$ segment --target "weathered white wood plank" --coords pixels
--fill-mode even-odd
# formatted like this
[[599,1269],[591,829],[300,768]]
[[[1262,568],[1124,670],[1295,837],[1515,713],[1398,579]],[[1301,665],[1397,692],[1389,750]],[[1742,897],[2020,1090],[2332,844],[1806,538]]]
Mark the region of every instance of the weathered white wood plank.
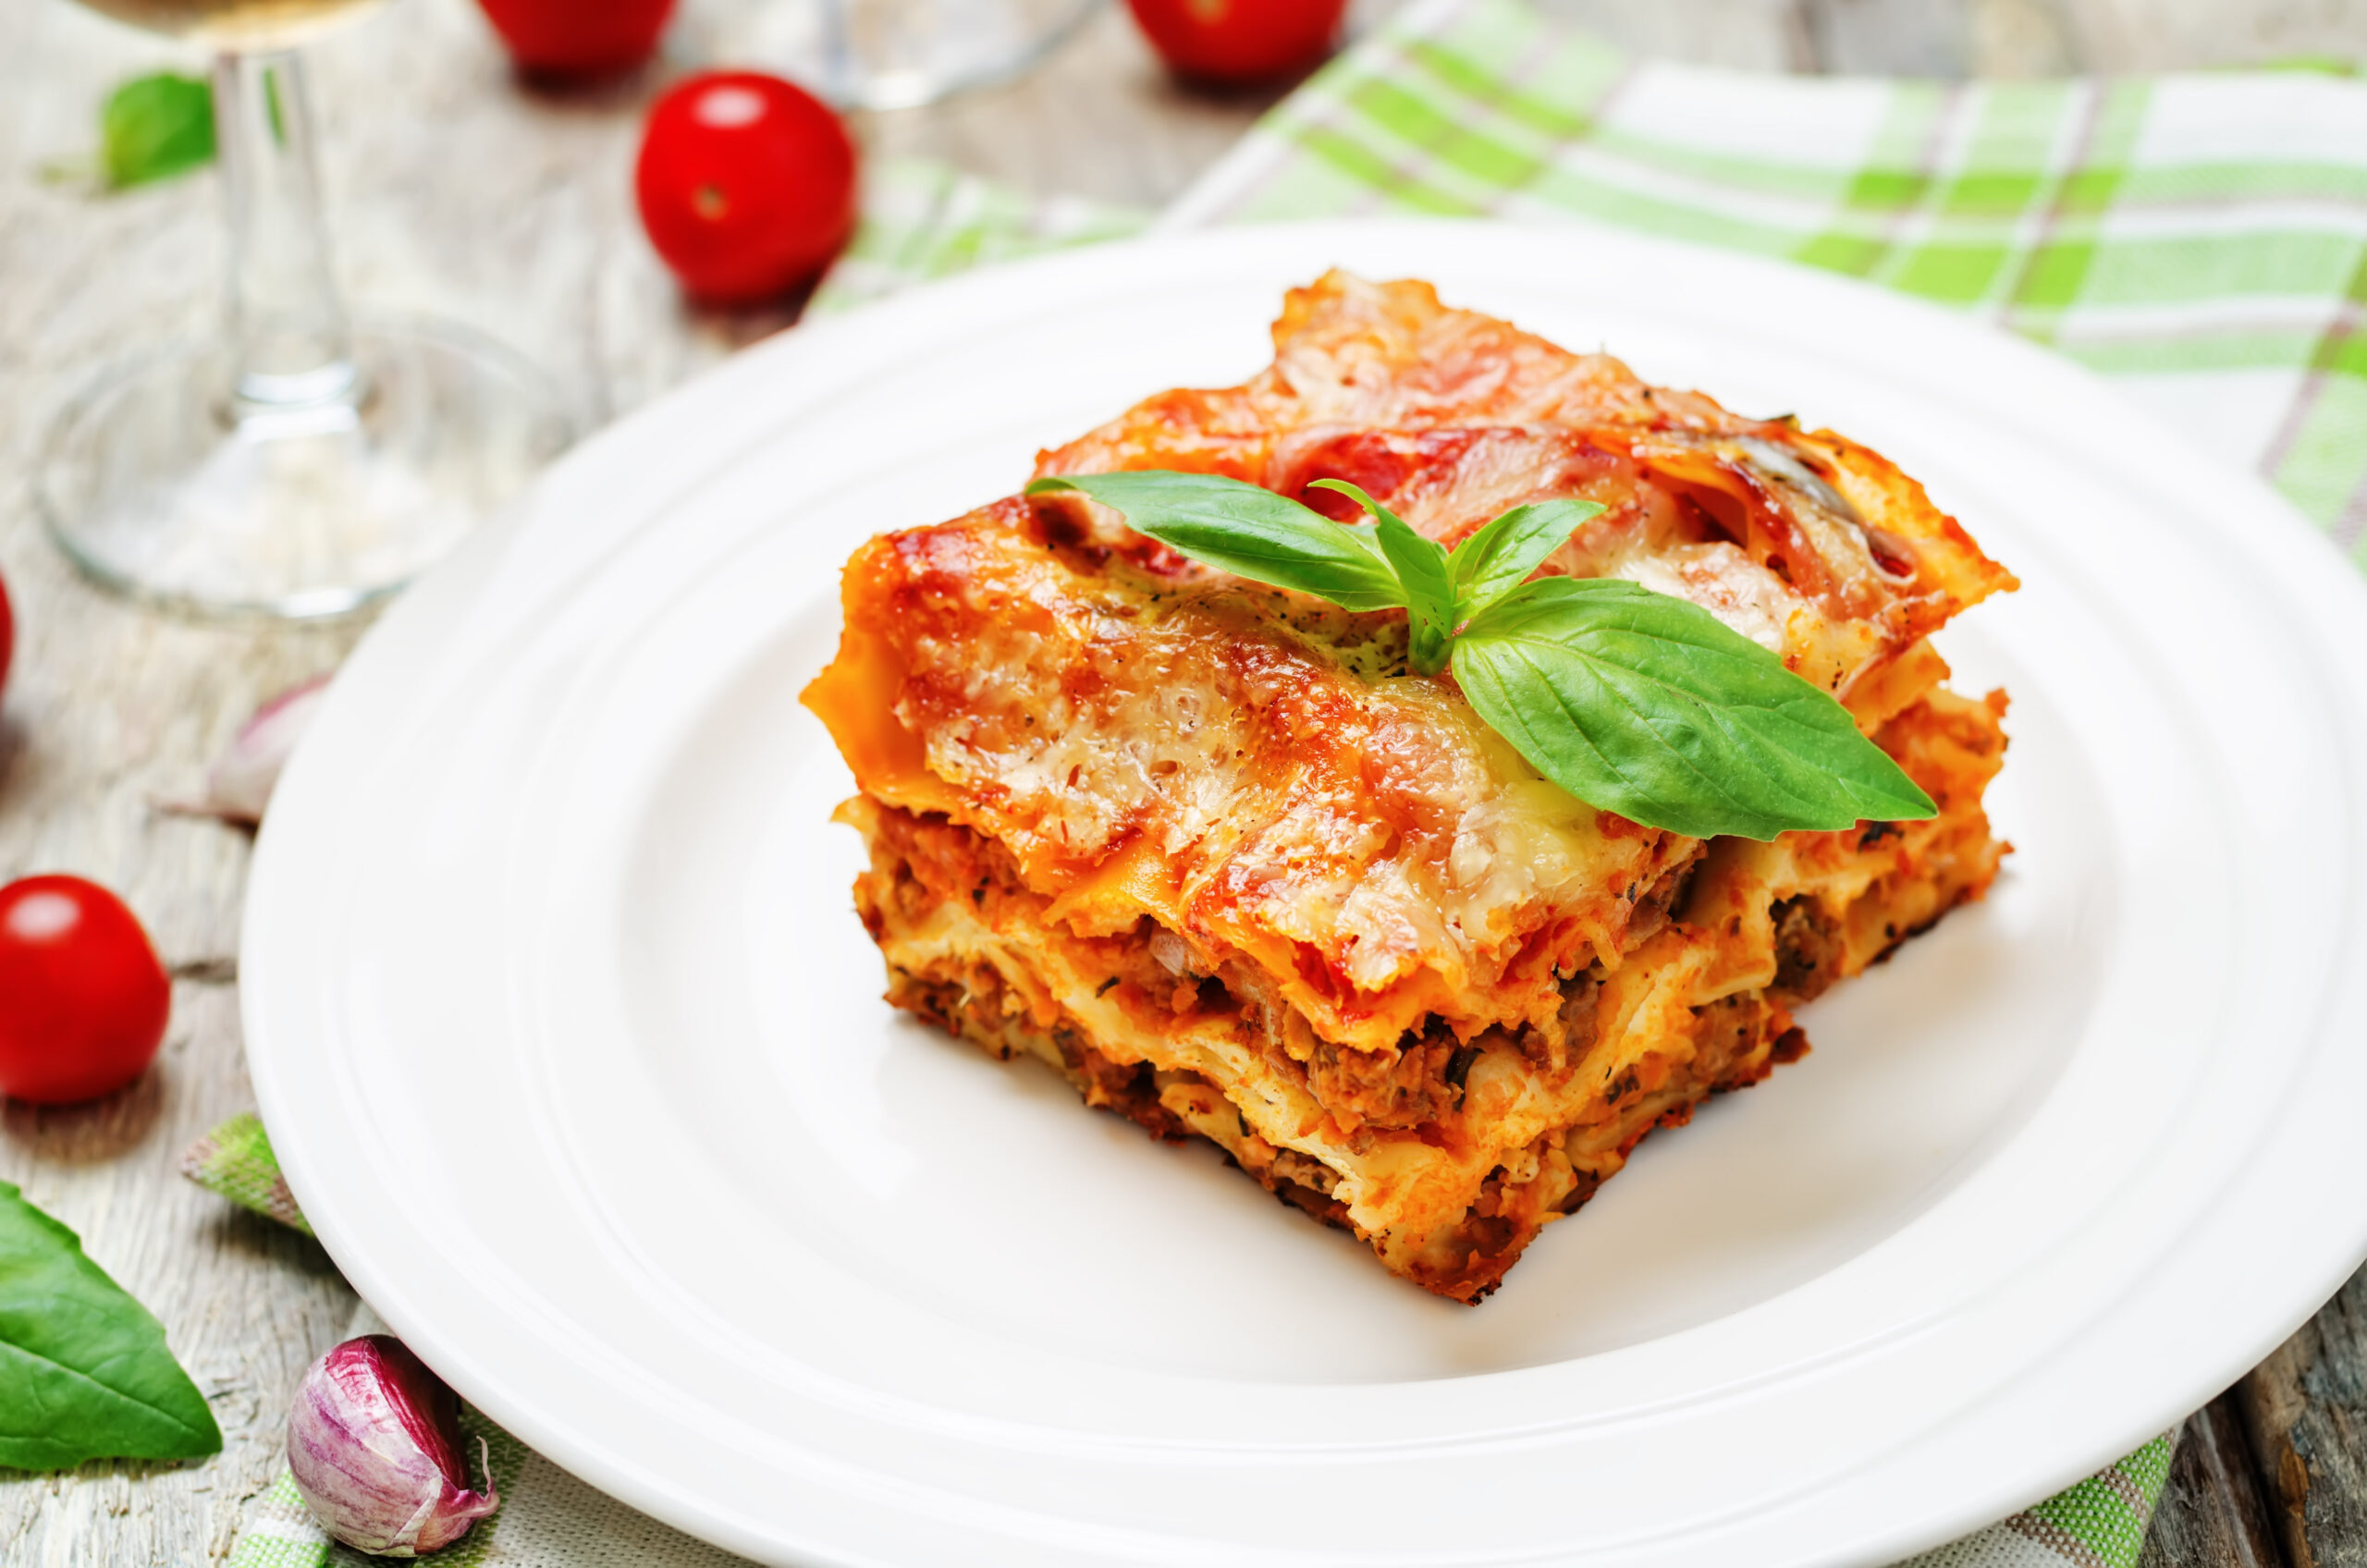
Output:
[[2080,50],[2096,69],[2129,73],[2258,63],[2299,56],[2327,55],[2367,63],[2367,0],[2063,0]]
[[2284,1561],[2267,1518],[2250,1447],[2235,1396],[2228,1393],[2186,1421],[2169,1478],[2152,1523],[2139,1568],[2284,1568]]
[[1680,5],[1635,4],[1630,0],[1554,0],[1542,7],[1637,55],[1739,69],[1777,72],[1815,68],[1811,42],[1797,0],[1695,0]]
[[2361,1270],[2328,1305],[2239,1385],[2238,1395],[2268,1509],[2290,1562],[2311,1568],[2361,1568],[2367,1563],[2367,1270]]
[[1971,43],[1969,7],[1954,0],[1802,0],[1802,7],[1818,67],[1835,74],[1895,75],[1956,78],[1970,75]]
[[1968,23],[1971,75],[1992,78],[2024,79],[2060,75],[2089,68],[2089,61],[2079,49],[2078,37],[2062,0],[1972,0]]

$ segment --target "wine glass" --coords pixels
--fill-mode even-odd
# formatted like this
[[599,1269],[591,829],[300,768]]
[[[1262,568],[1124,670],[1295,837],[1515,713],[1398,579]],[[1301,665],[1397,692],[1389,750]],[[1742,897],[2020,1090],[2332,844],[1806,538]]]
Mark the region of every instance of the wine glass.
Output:
[[790,77],[841,108],[891,110],[915,107],[963,91],[1011,80],[1031,67],[1073,33],[1105,0],[768,0],[762,4],[742,4],[713,26],[718,35],[701,52],[708,57],[762,66]]
[[61,411],[42,454],[34,491],[53,537],[87,576],[149,603],[196,614],[313,619],[346,614],[393,592],[430,564],[565,446],[572,432],[561,403],[539,372],[509,350],[464,328],[428,320],[351,321],[334,280],[316,179],[311,112],[296,45],[374,6],[378,0],[82,0],[93,9],[154,31],[194,39],[219,51],[213,77],[217,152],[230,238],[225,321],[218,337],[160,349],[104,371]]

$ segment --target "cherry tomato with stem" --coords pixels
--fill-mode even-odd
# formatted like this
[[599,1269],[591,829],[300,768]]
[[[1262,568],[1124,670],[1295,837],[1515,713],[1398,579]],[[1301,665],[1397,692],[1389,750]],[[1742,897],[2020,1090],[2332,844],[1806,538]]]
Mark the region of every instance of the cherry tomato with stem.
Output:
[[1328,54],[1345,11],[1346,0],[1127,0],[1136,22],[1170,67],[1184,77],[1231,85],[1266,80],[1312,66]]
[[776,298],[816,277],[848,241],[856,219],[856,150],[835,114],[810,94],[779,78],[754,72],[712,72],[688,78],[663,95],[651,109],[636,168],[636,194],[644,227],[657,251],[693,298],[715,304],[745,304]]
[[617,74],[638,66],[653,54],[659,37],[674,8],[675,0],[481,0],[481,5],[519,67],[531,76],[589,78]]
[[170,1012],[170,981],[141,925],[130,910],[108,889],[78,876],[43,874],[0,887],[0,1094],[48,1106],[96,1098],[127,1085],[149,1065],[164,1037]]

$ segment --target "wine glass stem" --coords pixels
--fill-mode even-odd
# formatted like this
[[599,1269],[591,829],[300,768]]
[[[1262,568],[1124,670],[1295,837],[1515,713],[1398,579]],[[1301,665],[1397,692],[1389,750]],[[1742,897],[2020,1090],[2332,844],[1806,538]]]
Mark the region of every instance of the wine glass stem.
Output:
[[311,112],[299,57],[291,51],[222,55],[214,70],[216,138],[229,220],[227,323],[235,365],[234,410],[239,419],[351,401],[358,394],[347,319],[331,268],[315,165]]

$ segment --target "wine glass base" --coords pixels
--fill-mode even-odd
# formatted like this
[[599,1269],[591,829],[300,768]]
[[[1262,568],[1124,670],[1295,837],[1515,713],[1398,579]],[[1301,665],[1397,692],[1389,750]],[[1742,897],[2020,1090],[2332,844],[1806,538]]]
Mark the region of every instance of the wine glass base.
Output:
[[748,7],[728,26],[712,56],[759,63],[802,83],[841,109],[889,110],[916,107],[964,92],[1007,81],[1028,70],[1073,34],[1106,0],[833,0],[828,4]]
[[403,586],[526,484],[571,437],[570,423],[554,392],[535,368],[503,347],[444,323],[366,320],[353,331],[354,392],[346,397],[263,409],[232,399],[233,370],[225,350],[214,345],[171,348],[106,372],[61,411],[45,447],[34,490],[48,529],[67,557],[96,582],[157,606],[200,616],[316,620],[359,610]]

